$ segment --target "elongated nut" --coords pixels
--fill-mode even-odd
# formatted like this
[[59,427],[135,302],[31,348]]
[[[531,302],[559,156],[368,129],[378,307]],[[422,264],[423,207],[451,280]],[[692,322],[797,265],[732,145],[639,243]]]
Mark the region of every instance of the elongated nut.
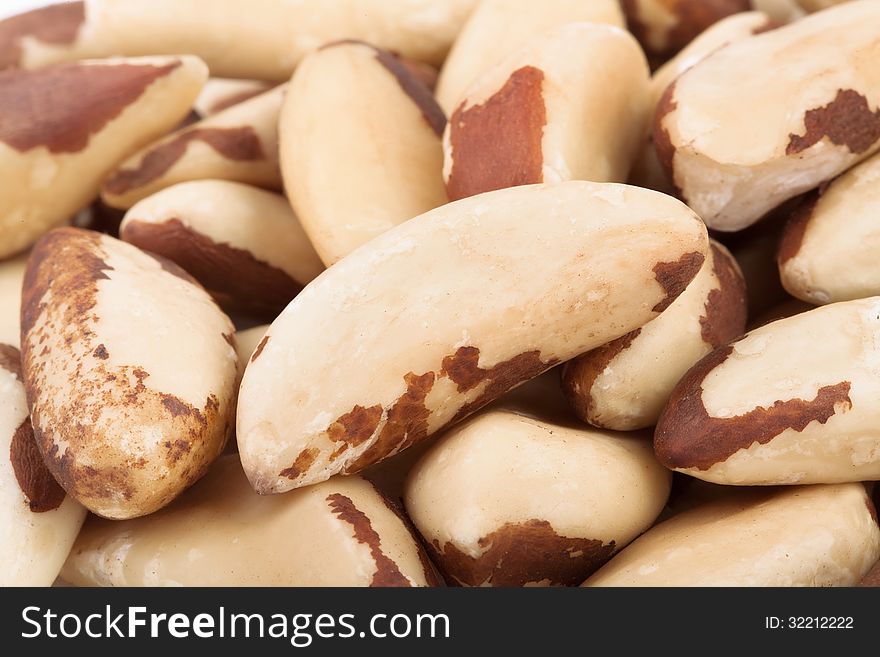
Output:
[[622,29],[579,22],[556,28],[533,38],[471,84],[451,117],[444,136],[444,180],[451,201],[483,192],[524,184],[588,179],[595,182],[624,182],[641,143],[648,110],[647,86],[649,73],[646,60],[635,40]]
[[880,555],[880,533],[874,508],[861,483],[796,487],[778,490],[752,491],[681,513],[649,530],[585,582],[583,586],[854,586]]
[[661,162],[683,198],[711,228],[732,232],[750,225],[769,210],[835,176],[880,149],[880,84],[874,64],[880,59],[880,2],[850,2],[723,48],[684,73],[665,92],[655,115],[654,142]]
[[712,240],[709,256],[697,275],[684,291],[659,317],[642,327],[568,362],[563,371],[563,388],[571,406],[581,419],[599,427],[618,430],[642,429],[654,425],[675,385],[691,366],[715,348],[741,335],[746,323],[746,294],[744,280],[734,259],[724,247]]
[[129,210],[120,228],[120,238],[142,249],[163,256],[176,263],[200,282],[223,308],[273,319],[301,289],[325,269],[285,197],[239,183],[214,180],[203,180],[174,185],[140,201]]
[[849,482],[880,479],[880,414],[876,403],[880,390],[876,369],[880,354],[880,297],[826,306],[766,325],[727,346],[718,348],[694,366],[675,388],[658,422],[655,435],[655,449],[661,463],[670,468],[716,483],[746,485]]
[[21,291],[27,259],[27,254],[23,254],[15,258],[0,263],[0,344],[6,344],[18,347],[20,339],[20,321]]
[[653,523],[666,502],[671,482],[671,474],[656,462],[645,434],[618,434],[533,417],[502,409],[485,411],[444,435],[414,467],[406,483],[405,506],[448,582],[469,586],[577,585]]
[[162,507],[199,478],[222,449],[231,430],[236,364],[232,324],[197,283],[177,266],[105,235],[74,228],[62,228],[45,235],[32,250],[24,282],[22,312],[22,369],[36,440],[51,472],[68,493],[97,514],[112,518],[126,518],[150,513]]
[[69,220],[96,196],[101,179],[126,155],[174,127],[185,115],[207,76],[207,70],[201,60],[191,57],[94,60],[54,66],[32,71],[12,70],[0,73],[0,105],[3,109],[3,119],[0,123],[0,178],[3,182],[0,198],[0,258],[22,251],[48,230]]
[[507,390],[565,360],[640,326],[667,307],[700,269],[708,246],[705,225],[682,203],[655,192],[626,186],[577,182],[509,188],[454,202],[404,223],[357,250],[315,279],[276,319],[251,358],[240,389],[237,437],[246,473],[259,493],[279,492],[321,481],[337,473],[358,471],[421,440],[445,426],[472,413]]
[[441,70],[437,85],[436,97],[441,106],[448,115],[459,105],[467,88],[483,73],[496,65],[527,42],[529,38],[551,29],[575,22],[589,22],[624,27],[624,19],[617,0],[544,0],[539,3],[529,0],[481,0],[459,34]]
[[64,567],[63,578],[74,585],[125,586],[359,586],[392,587],[429,586],[439,584],[435,572],[398,511],[367,482],[359,477],[338,478],[279,497],[260,497],[251,490],[235,454],[219,458],[207,476],[168,507],[151,516],[120,522],[92,518],[86,523]]
[[61,2],[0,20],[0,70],[9,67],[30,68],[43,63],[99,57],[110,54],[106,49],[85,34],[83,28],[85,17],[85,2]]
[[194,103],[193,108],[201,118],[206,118],[270,90],[275,86],[271,82],[258,80],[211,77],[205,84],[200,94]]
[[176,183],[205,179],[219,179],[240,182],[276,190],[282,188],[278,159],[278,118],[285,89],[282,85],[203,120],[180,129],[147,146],[123,162],[104,179],[101,188],[102,200],[111,207],[127,209],[148,196]]
[[19,349],[0,343],[0,526],[4,527],[0,550],[3,567],[0,571],[0,586],[48,586],[54,581],[74,541],[86,514],[86,509],[67,496],[49,472],[37,447],[31,426],[20,369]]
[[391,227],[447,202],[443,185],[441,137],[446,119],[428,90],[393,54],[359,42],[340,42],[326,46],[303,61],[292,78],[280,118],[282,171],[288,197],[323,261],[329,265]]
[[807,195],[793,211],[783,231],[778,254],[779,273],[784,287],[792,295],[814,304],[818,304],[855,299],[880,294],[880,266],[877,255],[880,244],[880,229],[875,225],[880,211],[880,155],[875,155],[834,180]]

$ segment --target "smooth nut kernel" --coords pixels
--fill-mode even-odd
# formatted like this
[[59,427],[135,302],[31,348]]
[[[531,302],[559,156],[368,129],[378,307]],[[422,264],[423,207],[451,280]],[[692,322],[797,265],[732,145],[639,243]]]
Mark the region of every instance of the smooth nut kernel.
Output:
[[15,70],[0,72],[0,104],[3,108],[3,119],[0,123],[0,172],[3,183],[0,199],[0,259],[22,251],[45,232],[68,221],[95,198],[101,179],[127,154],[171,129],[184,117],[207,77],[206,65],[196,58],[185,56],[97,60],[57,65],[31,71]]
[[729,345],[718,348],[694,366],[677,385],[657,424],[654,447],[661,464],[711,482],[740,485],[852,482],[880,479],[880,417],[877,404],[880,386],[875,370],[880,359],[880,296],[825,306],[765,325]]
[[392,54],[360,42],[345,41],[327,45],[304,60],[294,75],[280,116],[282,173],[289,199],[319,254],[328,266],[378,235],[400,223],[448,202],[441,177],[442,159],[441,137],[446,119],[427,87]]
[[654,142],[658,157],[681,196],[712,229],[737,231],[755,222],[770,209],[836,176],[880,149],[880,85],[874,63],[880,59],[880,3],[850,2],[808,17],[794,23],[722,48],[684,73],[665,92],[655,115]]
[[444,179],[450,200],[517,185],[580,180],[599,182],[624,182],[640,144],[648,110],[648,67],[640,48],[631,35],[615,27],[578,22],[559,27],[527,40],[526,44],[480,76],[466,90],[462,100],[451,115],[444,136]]
[[854,586],[880,556],[880,532],[872,503],[860,483],[735,492],[730,497],[683,512],[649,530],[585,582],[585,586]]
[[197,279],[223,308],[273,319],[305,285],[323,271],[324,267],[285,198],[244,184],[215,180],[205,180],[178,184],[165,189],[135,204],[127,213],[120,227],[120,238],[144,250],[168,258]]
[[532,0],[481,0],[462,29],[442,67],[437,85],[436,98],[443,109],[448,115],[460,104],[467,88],[485,72],[522,46],[532,37],[551,29],[575,22],[587,22],[624,27],[624,19],[617,0],[543,0],[539,3]]
[[213,77],[208,79],[198,97],[193,104],[193,109],[200,118],[206,118],[270,90],[275,86],[271,83],[259,80],[239,79]]
[[876,256],[880,249],[880,230],[876,226],[880,205],[880,155],[876,155],[808,194],[792,212],[783,232],[778,255],[779,273],[784,287],[791,294],[807,302],[818,304],[856,299],[880,294],[880,265]]
[[547,369],[646,323],[679,295],[701,267],[708,245],[705,226],[686,206],[657,192],[621,185],[575,181],[553,185],[523,186],[484,194],[451,203],[399,225],[338,262],[310,284],[276,319],[244,374],[238,405],[238,443],[246,473],[259,493],[276,493],[324,480],[335,474],[356,472],[423,439]]
[[101,198],[110,207],[127,209],[146,197],[174,184],[195,180],[218,179],[245,183],[273,190],[281,190],[281,177],[278,160],[278,118],[286,86],[282,85],[202,120],[182,128],[145,147],[120,164],[104,180],[101,186]]
[[282,496],[261,497],[251,489],[235,454],[219,458],[207,476],[166,508],[150,516],[121,522],[90,518],[80,534],[62,571],[64,580],[79,586],[330,586],[395,587],[434,586],[440,583],[425,553],[411,533],[401,513],[361,477],[341,477]]
[[724,247],[712,240],[709,255],[698,274],[677,299],[656,319],[613,341],[568,362],[563,371],[563,389],[573,409],[582,420],[599,427],[624,431],[646,428],[655,424],[673,388],[690,367],[715,348],[741,335],[746,323],[746,297],[745,282],[734,259]]
[[32,250],[24,279],[22,313],[22,371],[37,443],[51,473],[70,495],[97,514],[112,518],[129,518],[158,510],[201,477],[222,449],[232,428],[236,372],[233,325],[198,284],[176,265],[113,238],[77,228],[61,228],[46,234]]
[[0,558],[4,566],[0,570],[0,586],[48,586],[55,580],[86,515],[86,509],[67,496],[46,468],[34,438],[21,377],[19,350],[11,346],[0,343],[0,524],[3,528],[3,539],[0,543]]

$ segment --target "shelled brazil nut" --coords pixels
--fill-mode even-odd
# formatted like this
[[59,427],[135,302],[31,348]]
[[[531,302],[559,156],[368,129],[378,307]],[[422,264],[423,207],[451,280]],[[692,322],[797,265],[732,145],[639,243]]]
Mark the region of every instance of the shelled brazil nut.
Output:
[[270,90],[275,86],[269,82],[258,80],[211,77],[207,81],[193,105],[193,109],[200,118],[206,118]]

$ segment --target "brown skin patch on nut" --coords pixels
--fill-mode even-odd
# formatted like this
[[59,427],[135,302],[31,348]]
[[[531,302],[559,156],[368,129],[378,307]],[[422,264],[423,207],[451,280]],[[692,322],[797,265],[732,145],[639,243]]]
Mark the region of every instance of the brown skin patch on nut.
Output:
[[768,408],[760,406],[742,415],[728,418],[709,417],[702,400],[702,383],[709,373],[726,361],[733,351],[733,344],[716,349],[696,364],[675,387],[657,423],[654,438],[655,452],[660,463],[671,469],[677,468],[707,470],[717,463],[723,462],[740,450],[747,449],[755,443],[766,444],[786,430],[802,431],[814,421],[824,424],[836,413],[838,404],[851,408],[849,394],[851,383],[847,381],[821,387],[813,400],[794,399],[777,401]]
[[12,346],[6,344],[0,343],[0,367],[15,375],[18,380],[22,382],[21,365],[21,359],[19,350]]
[[56,481],[47,468],[36,443],[30,419],[26,418],[15,431],[10,446],[9,456],[15,477],[21,490],[28,502],[29,509],[36,514],[57,509],[64,501],[65,491]]
[[747,319],[747,298],[745,281],[730,257],[713,243],[711,244],[713,272],[718,281],[718,286],[710,291],[705,302],[703,315],[699,319],[701,330],[701,336],[704,342],[714,348],[738,337],[744,332]]
[[326,498],[333,513],[341,520],[352,526],[355,539],[360,543],[368,546],[376,567],[370,586],[375,587],[408,587],[412,586],[410,582],[401,572],[397,564],[384,553],[381,548],[381,539],[377,532],[373,529],[369,517],[357,508],[351,499],[339,493],[333,493]]
[[651,309],[655,312],[660,313],[670,306],[683,291],[700,270],[705,259],[704,255],[698,252],[684,253],[677,261],[657,263],[653,269],[656,280],[666,293],[666,297]]
[[91,136],[99,132],[128,106],[134,103],[155,80],[167,75],[181,64],[176,62],[163,66],[124,64],[94,65],[73,62],[59,64],[28,71],[12,70],[0,73],[0,104],[3,108],[3,119],[0,123],[0,141],[22,153],[38,147],[45,147],[52,153],[75,153],[83,150],[88,146]]
[[200,141],[206,144],[226,159],[239,162],[264,160],[266,156],[260,139],[253,127],[245,125],[240,127],[223,128],[217,127],[192,127],[181,132],[169,140],[155,146],[145,153],[137,165],[130,169],[118,169],[101,185],[104,192],[115,195],[121,195],[155,181],[168,172],[185,154],[190,143]]
[[676,82],[674,81],[666,88],[659,101],[655,111],[652,136],[652,141],[658,161],[665,174],[667,179],[679,197],[683,196],[681,190],[675,182],[674,163],[675,147],[672,143],[668,129],[664,125],[664,118],[677,109],[677,103],[673,100]]
[[452,543],[447,543],[441,548],[436,540],[430,547],[431,552],[447,580],[470,586],[490,585],[496,587],[521,587],[531,583],[548,583],[552,585],[577,586],[614,555],[616,550],[614,541],[605,544],[600,540],[559,536],[547,520],[532,519],[522,523],[507,523],[495,531],[479,539],[478,545],[483,551],[479,557],[471,557]]
[[357,446],[370,439],[376,431],[382,416],[382,405],[375,405],[368,408],[356,405],[352,410],[341,416],[327,428],[328,438],[337,443],[344,443],[348,446]]
[[264,348],[270,339],[270,335],[265,335],[261,340],[254,351],[250,359],[250,363],[256,361],[262,353]]
[[97,346],[93,352],[94,357],[104,360],[109,359],[109,354],[104,344],[102,343]]
[[21,47],[24,38],[28,37],[46,44],[59,45],[67,45],[74,42],[85,19],[84,2],[69,2],[56,4],[13,16],[0,22],[0,69],[20,65],[22,52]]
[[320,453],[318,449],[314,448],[306,448],[298,455],[290,467],[283,470],[279,473],[279,477],[285,477],[294,480],[309,469]]
[[[207,108],[207,112],[211,114],[215,114],[259,95],[273,88],[271,84],[265,83],[264,85],[243,91],[220,98],[214,103]],[[198,122],[198,118],[190,124]]]
[[821,188],[804,195],[793,210],[782,231],[777,252],[777,262],[780,267],[796,256],[800,250],[807,229],[815,208],[825,188]]
[[489,191],[521,185],[543,182],[543,133],[547,118],[543,94],[544,72],[536,67],[526,66],[513,72],[503,86],[482,104],[466,107],[466,100],[455,109],[450,120],[450,142],[452,157],[452,167],[446,186],[448,196],[452,201]]
[[563,366],[561,384],[563,393],[569,405],[578,417],[585,422],[591,423],[596,420],[594,411],[595,401],[591,392],[596,379],[619,353],[627,349],[641,332],[641,328],[638,328],[614,340],[588,352],[570,361]]
[[[426,87],[432,92],[436,89],[439,74],[437,69],[430,65],[420,61],[397,55],[402,66],[406,68],[409,73],[416,78]],[[445,115],[444,117],[444,128],[445,126]]]
[[857,586],[861,587],[880,587],[880,561],[878,561],[862,579]]
[[825,106],[807,111],[804,116],[805,131],[803,135],[791,134],[786,150],[786,155],[794,155],[811,147],[827,137],[834,145],[846,147],[852,154],[861,154],[872,148],[880,138],[880,109],[871,112],[867,99],[859,93],[850,89],[842,89],[837,92],[835,99]]
[[172,218],[159,223],[131,220],[125,223],[120,238],[142,249],[162,256],[175,263],[194,277],[224,309],[265,317],[275,318],[302,289],[302,285],[282,270],[254,256],[251,252],[224,242],[216,242],[211,238],[188,227],[178,219]]

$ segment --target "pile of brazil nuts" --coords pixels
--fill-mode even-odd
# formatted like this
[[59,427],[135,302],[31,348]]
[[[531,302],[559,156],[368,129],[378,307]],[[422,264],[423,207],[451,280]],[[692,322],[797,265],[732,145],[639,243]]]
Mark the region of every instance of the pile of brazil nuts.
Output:
[[97,586],[879,586],[880,575],[880,268],[880,0],[259,0],[87,0],[55,4],[0,22],[0,584]]

